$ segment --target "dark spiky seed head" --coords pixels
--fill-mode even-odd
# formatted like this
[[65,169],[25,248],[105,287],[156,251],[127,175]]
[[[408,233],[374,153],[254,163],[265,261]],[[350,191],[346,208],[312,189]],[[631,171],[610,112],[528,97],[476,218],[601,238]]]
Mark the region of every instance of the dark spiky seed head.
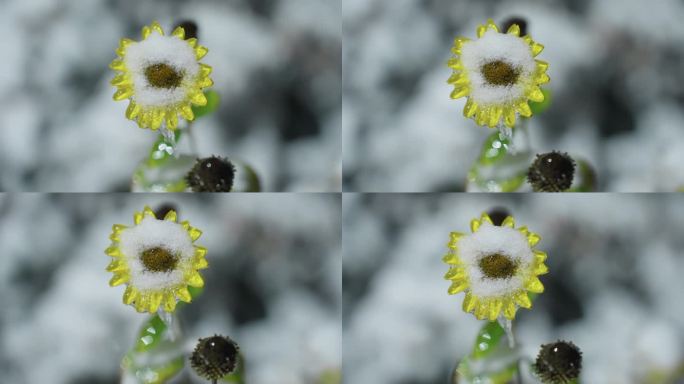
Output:
[[183,28],[185,33],[185,38],[186,40],[192,38],[197,38],[198,34],[198,27],[196,23],[194,21],[190,20],[183,20],[174,26],[174,29],[179,26]]
[[511,215],[509,211],[506,208],[502,207],[494,207],[487,212],[488,215],[492,221],[494,225],[499,226],[501,226],[503,222],[506,218],[507,217]]
[[571,342],[568,342],[560,340],[556,342],[542,345],[539,353],[534,365],[534,370],[544,384],[566,384],[577,378],[581,372],[582,364],[582,354],[579,348]]
[[514,17],[510,17],[502,22],[502,32],[506,32],[511,25],[516,24],[519,26],[520,30],[520,36],[524,36],[527,35],[527,21],[523,18],[519,16],[512,16]]
[[208,158],[198,159],[193,167],[186,176],[186,182],[193,192],[230,192],[233,186],[235,174],[235,166],[227,159],[213,156]]
[[214,336],[200,339],[190,358],[191,366],[199,376],[206,378],[208,380],[216,380],[234,371],[237,365],[239,354],[239,346],[233,340],[226,336],[214,335]]
[[537,192],[560,192],[568,189],[572,184],[576,166],[574,161],[567,153],[553,152],[538,154],[528,170],[527,180],[532,186],[533,190]]

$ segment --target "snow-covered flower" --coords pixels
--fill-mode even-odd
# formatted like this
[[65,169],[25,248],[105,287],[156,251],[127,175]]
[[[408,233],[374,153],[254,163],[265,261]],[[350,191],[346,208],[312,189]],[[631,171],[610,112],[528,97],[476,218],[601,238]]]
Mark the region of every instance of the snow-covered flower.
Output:
[[515,228],[514,217],[508,216],[499,226],[495,225],[487,214],[483,213],[480,219],[472,219],[471,224],[471,234],[452,232],[448,244],[449,252],[442,260],[451,266],[444,278],[453,281],[447,292],[454,294],[465,291],[465,296],[462,307],[465,312],[473,312],[478,319],[496,320],[502,311],[506,319],[514,319],[518,307],[530,308],[532,304],[527,292],[542,293],[544,288],[538,276],[547,273],[548,269],[544,262],[548,255],[533,248],[540,240],[540,236],[524,227]]
[[191,297],[187,286],[201,287],[205,284],[198,270],[207,268],[208,264],[205,258],[206,248],[193,244],[201,236],[201,231],[193,227],[186,221],[178,223],[176,212],[171,209],[163,219],[157,219],[154,213],[148,206],[143,211],[134,213],[134,226],[129,227],[119,224],[114,225],[110,237],[112,244],[104,252],[113,258],[106,270],[114,274],[109,283],[112,287],[122,284],[127,284],[122,300],[125,304],[134,306],[137,311],[155,313],[161,306],[165,312],[174,312],[178,300],[190,303]]
[[185,33],[183,27],[177,27],[170,36],[165,36],[161,27],[156,21],[149,26],[142,27],[142,41],[137,42],[127,38],[121,39],[119,47],[116,52],[119,57],[110,64],[111,68],[119,73],[110,83],[118,88],[113,97],[117,101],[127,99],[131,99],[126,112],[126,117],[137,122],[140,127],[156,130],[164,123],[167,129],[174,130],[178,125],[178,115],[191,122],[194,118],[192,105],[202,106],[208,104],[202,89],[210,86],[214,83],[209,76],[213,68],[198,61],[208,53],[207,48],[198,44],[196,38],[185,39]]
[[520,37],[520,27],[516,24],[512,24],[505,33],[500,33],[498,28],[490,18],[485,25],[480,25],[477,29],[477,41],[462,37],[457,37],[452,48],[453,57],[448,61],[448,66],[454,70],[447,83],[455,85],[450,97],[454,99],[468,97],[463,112],[465,117],[474,119],[479,126],[497,127],[502,119],[507,127],[515,127],[516,113],[529,118],[532,114],[528,101],[542,102],[545,98],[539,86],[550,81],[547,73],[548,63],[534,58],[544,49],[542,45],[536,42],[528,35]]

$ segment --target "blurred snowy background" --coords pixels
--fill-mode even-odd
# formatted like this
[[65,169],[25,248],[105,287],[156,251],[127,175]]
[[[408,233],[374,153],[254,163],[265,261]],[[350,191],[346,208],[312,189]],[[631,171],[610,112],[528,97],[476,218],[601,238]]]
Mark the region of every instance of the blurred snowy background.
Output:
[[[214,88],[222,97],[218,112],[196,121],[194,131],[201,156],[218,155],[233,157],[251,163],[262,177],[264,190],[337,191],[341,189],[341,41],[340,0],[236,0],[232,1],[128,0],[0,0],[0,23],[4,29],[0,41],[0,135],[0,191],[127,191],[134,167],[147,155],[157,135],[149,130],[141,130],[123,115],[128,102],[113,102],[112,97],[115,90],[108,82],[114,76],[108,66],[121,37],[140,39],[140,28],[157,19],[166,30],[183,19],[193,19],[199,26],[199,41],[210,49],[203,61],[213,67]],[[180,146],[187,153],[187,141]]]
[[[108,236],[114,223],[131,224],[133,212],[148,204],[154,209],[167,202],[177,207],[181,218],[204,231],[198,243],[208,248],[209,269],[204,270],[205,292],[178,313],[186,336],[185,350],[191,352],[198,338],[220,334],[228,335],[239,343],[247,364],[247,382],[280,384],[317,383],[321,375],[339,372],[341,355],[341,280],[340,197],[332,195],[233,195],[209,196],[179,195],[163,197],[148,195],[0,195],[0,240],[3,250],[0,260],[0,290],[3,300],[0,316],[0,382],[18,384],[106,384],[119,382],[119,364],[125,352],[132,347],[137,333],[146,317],[121,303],[124,287],[108,287],[111,274],[104,270],[109,261],[103,251],[109,244]],[[196,379],[180,381],[187,384],[207,382]]]
[[[537,248],[548,253],[549,274],[542,277],[546,291],[537,298],[532,310],[520,310],[516,318],[517,335],[528,357],[536,357],[540,344],[560,339],[571,340],[583,350],[582,383],[611,384],[642,383],[682,383],[684,376],[684,307],[681,296],[684,291],[684,236],[684,198],[674,195],[503,195],[499,196],[483,195],[351,195],[343,197],[343,304],[343,369],[345,383],[445,383],[455,363],[470,351],[482,322],[461,311],[463,294],[448,296],[449,282],[442,277],[448,268],[442,261],[450,231],[468,232],[471,219],[496,206],[506,207],[515,217],[518,225],[526,225],[543,237]],[[666,378],[678,369],[679,379]]]
[[511,16],[521,16],[528,20],[528,32],[546,48],[539,58],[549,62],[550,88],[553,94],[551,108],[531,120],[530,129],[533,147],[540,151],[561,150],[590,161],[596,167],[601,191],[672,191],[684,185],[684,152],[681,147],[684,97],[684,2],[677,0],[528,0],[343,0],[343,68],[344,78],[343,145],[344,189],[352,191],[444,191],[463,190],[466,174],[490,130],[477,127],[473,121],[462,116],[465,99],[454,101],[449,98],[452,87],[445,82],[452,72],[446,65],[453,39],[459,35],[474,37],[476,27],[490,17],[499,23]]

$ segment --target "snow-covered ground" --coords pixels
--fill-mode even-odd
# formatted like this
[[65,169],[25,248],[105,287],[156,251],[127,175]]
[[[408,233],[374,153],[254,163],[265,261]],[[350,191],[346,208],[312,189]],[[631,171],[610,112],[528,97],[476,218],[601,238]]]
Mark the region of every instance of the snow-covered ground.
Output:
[[[684,353],[684,307],[682,303],[684,260],[682,231],[684,212],[684,197],[673,195],[644,194],[550,195],[367,195],[345,194],[343,201],[343,273],[344,277],[343,354],[345,383],[445,383],[454,363],[471,351],[476,334],[483,322],[461,311],[463,294],[448,296],[449,282],[442,277],[448,268],[442,261],[450,231],[468,232],[471,219],[496,206],[508,207],[519,225],[526,225],[543,237],[537,248],[547,252],[550,273],[541,277],[546,288],[530,310],[521,309],[516,317],[517,335],[527,356],[535,358],[540,344],[561,339],[574,341],[583,352],[582,382],[608,384],[680,382]],[[679,369],[679,380],[666,381],[667,375]]]
[[[199,40],[210,52],[202,61],[213,66],[214,88],[222,97],[218,112],[197,122],[194,129],[200,156],[218,155],[236,158],[252,164],[263,180],[263,188],[268,191],[336,191],[341,189],[341,21],[340,0],[321,1],[309,0],[172,1],[100,0],[5,0],[0,3],[0,22],[3,26],[0,43],[0,136],[0,191],[128,191],[134,168],[147,154],[157,135],[149,130],[142,130],[123,116],[127,103],[111,100],[115,89],[108,83],[115,74],[108,68],[121,37],[139,39],[140,28],[157,19],[166,30],[182,19],[193,19],[199,26]],[[187,144],[181,143],[181,150],[188,151]]]
[[204,270],[205,292],[178,313],[187,337],[185,351],[191,352],[197,339],[218,333],[228,335],[239,343],[247,361],[247,383],[299,384],[315,382],[322,374],[341,370],[341,254],[340,224],[341,197],[333,195],[284,195],[280,194],[203,196],[185,195],[172,196],[116,194],[104,195],[0,195],[0,241],[3,250],[0,259],[0,290],[3,300],[0,316],[0,382],[20,384],[118,383],[120,361],[125,352],[133,346],[135,336],[146,317],[121,303],[124,287],[109,287],[110,274],[104,270],[110,259],[102,251],[108,246],[111,227],[114,223],[131,224],[133,212],[149,205],[154,208],[166,202],[175,205],[181,217],[204,232],[198,243],[208,248],[209,269]]
[[532,145],[538,152],[561,150],[590,161],[597,170],[601,191],[672,191],[684,185],[684,152],[678,144],[682,138],[684,68],[681,61],[684,56],[684,4],[677,0],[648,1],[636,0],[554,0],[550,1],[518,0],[344,0],[343,5],[343,75],[343,158],[345,190],[358,191],[396,192],[463,190],[466,174],[490,130],[476,126],[473,121],[462,116],[464,99],[455,101],[448,98],[452,88],[446,82],[452,71],[446,66],[454,36],[474,37],[476,26],[491,18],[498,23],[511,16],[522,16],[528,20],[528,30],[534,39],[546,46],[539,58],[550,63],[552,105],[548,110],[532,119],[530,126]]

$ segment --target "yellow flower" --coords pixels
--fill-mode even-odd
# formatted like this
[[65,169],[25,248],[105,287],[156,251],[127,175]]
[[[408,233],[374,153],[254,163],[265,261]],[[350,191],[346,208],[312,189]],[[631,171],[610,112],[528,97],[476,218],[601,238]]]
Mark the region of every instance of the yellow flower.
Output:
[[201,231],[193,227],[186,221],[177,224],[177,216],[175,211],[169,211],[162,220],[156,218],[154,212],[146,206],[143,211],[134,213],[134,226],[129,227],[119,224],[114,225],[110,237],[112,244],[104,252],[113,258],[106,270],[114,274],[109,284],[115,286],[126,284],[123,300],[124,304],[131,305],[139,312],[156,312],[160,307],[167,312],[174,312],[177,299],[188,303],[192,300],[187,286],[201,287],[205,284],[198,270],[209,267],[205,257],[207,249],[193,243],[201,236]]
[[485,25],[480,25],[477,29],[478,40],[473,40],[463,37],[457,37],[452,48],[453,57],[448,61],[448,66],[454,70],[447,82],[455,87],[450,97],[454,99],[468,97],[462,114],[467,118],[473,118],[479,126],[497,127],[502,119],[507,127],[514,128],[517,114],[529,118],[532,114],[528,101],[542,102],[545,98],[539,86],[550,81],[547,73],[548,63],[534,58],[544,49],[542,45],[536,42],[528,35],[520,37],[520,27],[516,24],[511,25],[506,33],[500,33],[498,28],[490,18]]
[[119,47],[116,51],[118,57],[110,64],[110,68],[118,72],[116,76],[110,83],[118,88],[113,97],[115,101],[131,99],[125,115],[128,119],[135,120],[141,128],[158,129],[164,122],[167,129],[174,130],[178,127],[178,115],[191,122],[194,118],[192,105],[202,106],[208,104],[202,89],[210,86],[214,83],[209,76],[213,68],[198,61],[208,53],[207,48],[198,44],[196,38],[185,39],[185,33],[183,27],[177,27],[170,36],[165,36],[163,30],[156,21],[149,26],[142,27],[142,41],[137,42],[130,39],[121,39]]
[[462,307],[465,312],[473,312],[478,319],[496,320],[502,311],[506,318],[512,320],[515,316],[518,307],[530,308],[532,304],[527,292],[542,293],[544,288],[538,276],[547,273],[548,269],[544,262],[548,256],[543,252],[533,248],[540,240],[540,236],[524,227],[515,228],[514,217],[508,216],[499,227],[494,225],[488,215],[483,213],[480,219],[471,220],[471,234],[452,232],[448,244],[449,252],[442,260],[451,266],[444,279],[453,281],[447,293],[454,294],[465,291],[465,296]]

